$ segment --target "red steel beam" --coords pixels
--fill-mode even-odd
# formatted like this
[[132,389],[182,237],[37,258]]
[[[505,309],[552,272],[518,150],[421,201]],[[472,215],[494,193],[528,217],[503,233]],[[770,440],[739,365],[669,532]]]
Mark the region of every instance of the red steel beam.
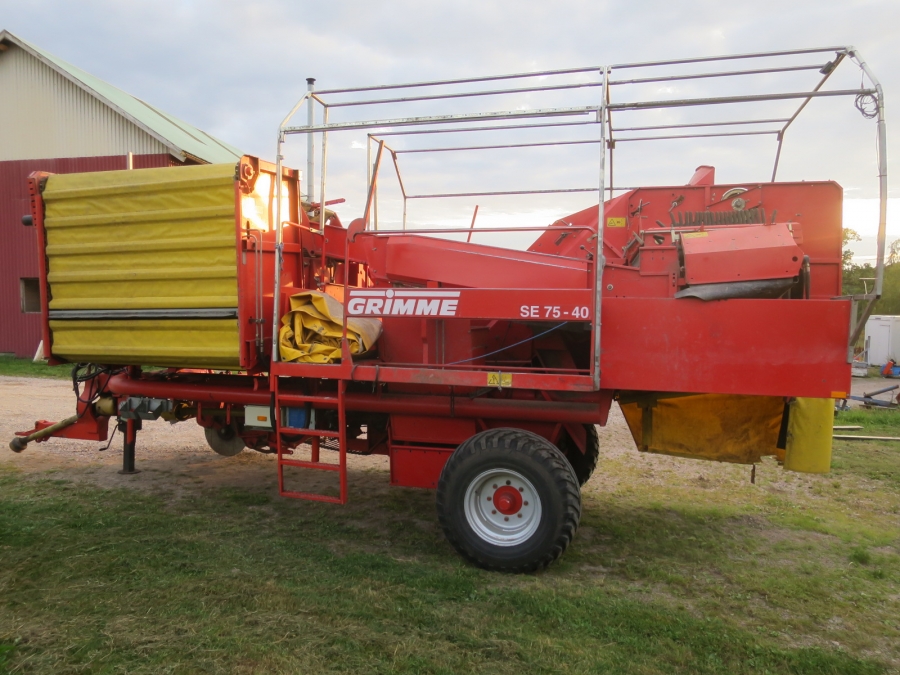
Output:
[[109,379],[108,390],[118,396],[136,396],[204,402],[267,405],[272,401],[267,382],[264,389],[254,389],[250,387],[200,384],[193,384],[171,381],[156,381],[130,378],[125,375],[116,375]]
[[[347,392],[345,396],[347,410],[393,414],[400,414],[437,417],[461,417],[470,418],[551,421],[565,423],[603,423],[608,405],[605,401],[593,403],[549,401],[526,401],[514,399],[499,399],[439,396],[390,394],[368,394]],[[190,384],[171,381],[159,381],[131,379],[124,375],[117,375],[110,379],[109,390],[116,395],[141,396],[166,399],[221,403],[267,405],[271,402],[270,391],[266,390],[254,390],[249,387]],[[337,408],[336,402],[321,402],[319,407]]]

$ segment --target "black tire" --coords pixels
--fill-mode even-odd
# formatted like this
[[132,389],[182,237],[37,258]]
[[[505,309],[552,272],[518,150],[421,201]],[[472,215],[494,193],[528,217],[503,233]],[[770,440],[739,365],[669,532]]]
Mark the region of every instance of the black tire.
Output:
[[582,453],[565,429],[563,429],[557,446],[566,458],[572,467],[581,487],[590,479],[597,466],[599,454],[599,435],[596,425],[585,424],[586,438],[585,452]]
[[[544,568],[561,556],[570,543],[577,529],[581,513],[581,497],[577,479],[568,461],[552,443],[531,432],[510,428],[498,428],[479,433],[464,442],[454,451],[441,473],[437,491],[438,518],[448,540],[461,555],[474,564],[488,570],[517,573],[528,573]],[[492,507],[500,504],[506,506],[498,511]]]
[[218,428],[206,427],[204,430],[206,439],[211,449],[221,456],[231,457],[241,453],[246,446],[243,440],[240,436],[233,421],[229,426],[222,428]]

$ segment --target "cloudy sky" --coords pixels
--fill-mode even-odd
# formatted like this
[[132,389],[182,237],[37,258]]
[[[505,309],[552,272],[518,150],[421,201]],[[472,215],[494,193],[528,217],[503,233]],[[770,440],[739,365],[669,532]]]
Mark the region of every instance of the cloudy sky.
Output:
[[[0,26],[174,115],[248,152],[271,160],[279,121],[306,89],[305,77],[316,76],[320,89],[762,51],[845,45],[855,46],[881,80],[886,90],[892,203],[888,238],[900,238],[900,114],[896,114],[900,91],[900,8],[898,0],[762,0],[738,4],[699,0],[493,2],[486,0],[379,2],[230,1],[0,0]],[[835,179],[845,188],[845,223],[866,236],[874,235],[877,194],[874,123],[863,119],[849,99],[813,101],[786,139],[779,179]],[[400,156],[408,192],[578,187],[597,184],[596,146],[570,146],[566,149],[509,151],[504,156],[467,153]],[[699,163],[716,164],[720,182],[765,181],[770,173],[776,143],[770,135],[742,139],[621,144],[616,153],[616,182],[621,185],[684,183]],[[591,204],[588,196],[544,198],[460,199],[410,205],[410,222],[467,224],[477,202],[481,226],[510,222],[535,226]],[[365,132],[331,134],[328,197],[347,197],[341,212],[346,222],[361,211],[365,177]],[[545,107],[549,105],[590,105],[596,88],[558,96],[523,95],[509,101],[480,99],[477,107],[421,105],[402,114]],[[666,87],[645,87],[633,93],[658,98],[736,93],[767,83],[749,80],[727,86],[715,79]],[[400,148],[498,142],[494,134],[479,134],[391,139]],[[383,223],[397,223],[400,208],[392,181],[383,180]],[[785,76],[782,91],[811,87],[819,76],[814,71]],[[847,62],[835,76],[834,87],[858,88],[861,74]],[[286,153],[290,165],[305,167],[304,142],[294,136]],[[632,123],[683,122],[680,112],[628,119]],[[333,119],[348,119],[350,114],[377,119],[379,110],[354,108],[339,110]],[[590,139],[596,127],[560,131],[559,140]],[[764,116],[784,117],[784,105],[754,111]],[[713,67],[718,70],[742,67],[726,63]],[[704,119],[726,119],[716,110]],[[816,55],[804,63],[828,60]]]

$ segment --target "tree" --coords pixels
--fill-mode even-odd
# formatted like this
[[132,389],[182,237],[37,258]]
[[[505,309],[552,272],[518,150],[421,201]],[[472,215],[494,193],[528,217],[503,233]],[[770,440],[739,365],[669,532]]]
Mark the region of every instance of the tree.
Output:
[[893,265],[900,261],[900,239],[899,239],[892,242],[889,248],[888,255],[886,262],[886,265]]
[[846,271],[856,266],[852,262],[853,252],[849,246],[851,242],[862,240],[861,236],[854,230],[850,228],[843,228],[842,233],[842,268]]
[[845,295],[860,295],[872,291],[874,282],[870,280],[875,278],[876,272],[875,267],[868,263],[863,265],[853,265],[844,268],[842,278],[842,293]]
[[874,276],[874,270],[870,265],[856,266],[852,261],[854,253],[848,244],[855,241],[861,241],[860,235],[854,230],[850,228],[843,228],[842,233],[842,293],[846,295],[862,294],[866,292],[865,283],[859,279]]
[[[842,267],[842,294],[847,295],[858,295],[874,291],[875,265],[868,263],[857,265],[852,262],[853,253],[848,246],[850,242],[862,240],[859,234],[850,228],[844,228],[843,233]],[[900,315],[900,238],[891,243],[886,255],[882,293],[882,298],[878,301],[873,309],[873,314]]]

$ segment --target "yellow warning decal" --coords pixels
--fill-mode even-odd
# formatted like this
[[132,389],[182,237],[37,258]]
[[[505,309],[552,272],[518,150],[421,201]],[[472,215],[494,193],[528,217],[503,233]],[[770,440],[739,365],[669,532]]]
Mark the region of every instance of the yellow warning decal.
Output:
[[491,387],[512,387],[512,373],[492,372],[487,374],[487,385]]
[[693,232],[683,233],[682,236],[684,238],[693,238],[708,237],[708,232],[704,231],[699,231],[697,232]]
[[608,228],[622,228],[626,227],[626,219],[623,217],[611,217],[607,219],[606,226]]

